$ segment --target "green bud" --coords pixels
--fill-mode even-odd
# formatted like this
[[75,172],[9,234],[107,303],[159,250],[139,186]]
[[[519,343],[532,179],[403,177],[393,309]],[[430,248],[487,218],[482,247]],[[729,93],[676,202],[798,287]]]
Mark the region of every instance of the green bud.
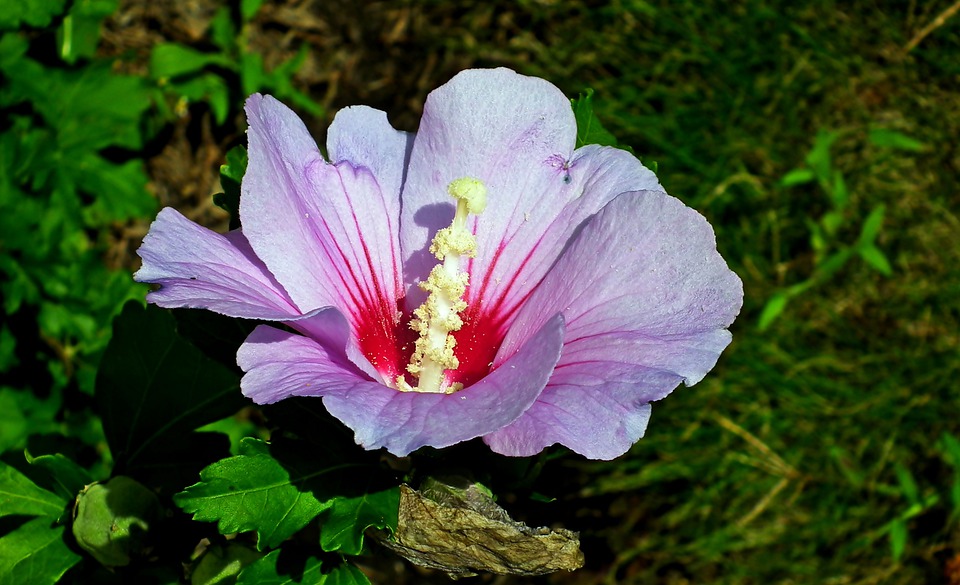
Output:
[[154,492],[127,476],[117,476],[104,483],[97,483],[86,487],[77,497],[73,525],[73,533],[79,546],[89,553],[106,567],[127,566],[133,557],[140,556],[145,546],[149,530],[157,524],[161,515],[160,504]]
[[191,585],[231,585],[235,583],[240,572],[243,568],[260,558],[261,554],[243,545],[235,543],[230,543],[225,546],[212,546],[203,554],[190,577]]

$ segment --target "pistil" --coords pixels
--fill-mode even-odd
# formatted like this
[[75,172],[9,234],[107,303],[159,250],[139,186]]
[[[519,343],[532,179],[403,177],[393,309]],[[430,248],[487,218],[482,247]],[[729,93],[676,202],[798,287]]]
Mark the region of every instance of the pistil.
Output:
[[451,333],[459,330],[463,324],[460,314],[467,306],[462,297],[469,282],[469,274],[461,269],[461,260],[476,255],[476,239],[466,226],[468,215],[481,213],[486,207],[486,188],[480,180],[465,177],[454,181],[448,186],[448,193],[457,200],[456,212],[451,225],[438,231],[428,250],[443,262],[433,268],[427,280],[418,285],[429,294],[426,301],[414,311],[410,327],[419,334],[407,371],[418,379],[416,387],[412,387],[401,374],[396,381],[398,390],[437,393],[452,393],[461,388],[459,384],[446,385],[446,371],[456,369],[460,364],[454,353],[455,340]]

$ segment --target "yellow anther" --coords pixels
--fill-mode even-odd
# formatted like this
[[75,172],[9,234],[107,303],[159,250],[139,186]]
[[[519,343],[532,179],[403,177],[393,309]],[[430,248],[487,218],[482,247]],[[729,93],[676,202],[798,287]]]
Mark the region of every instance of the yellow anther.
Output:
[[485,186],[480,180],[468,177],[464,177],[451,182],[448,187],[448,193],[457,200],[466,202],[468,212],[475,215],[484,212],[486,205],[486,197],[487,191]]
[[428,250],[443,262],[433,268],[428,278],[418,286],[429,294],[426,301],[414,311],[410,327],[419,334],[407,371],[418,378],[417,387],[412,387],[402,375],[396,379],[397,390],[439,393],[451,393],[463,387],[459,384],[446,384],[445,371],[459,368],[459,362],[454,353],[455,340],[451,333],[459,330],[464,324],[459,314],[468,307],[462,298],[469,281],[469,274],[460,271],[460,262],[463,257],[474,257],[476,253],[476,240],[466,226],[467,215],[481,213],[486,205],[486,188],[481,181],[471,178],[461,178],[450,183],[447,192],[458,201],[452,226],[438,230]]

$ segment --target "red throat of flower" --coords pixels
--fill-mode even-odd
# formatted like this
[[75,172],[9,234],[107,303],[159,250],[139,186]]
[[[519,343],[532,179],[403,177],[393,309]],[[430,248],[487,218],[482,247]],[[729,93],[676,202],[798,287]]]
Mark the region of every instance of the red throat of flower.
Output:
[[[435,393],[452,393],[477,381],[489,372],[503,336],[498,325],[477,306],[469,307],[463,299],[469,283],[469,275],[462,267],[463,260],[476,254],[476,240],[466,227],[468,215],[482,213],[486,204],[486,188],[478,179],[462,178],[451,182],[448,193],[457,200],[457,209],[451,226],[437,231],[429,250],[439,261],[427,279],[418,285],[428,293],[427,300],[410,315],[400,311],[399,322],[387,319],[385,310],[365,312],[366,322],[357,324],[361,349],[374,366],[396,390]],[[415,385],[409,382],[410,377],[417,380]]]

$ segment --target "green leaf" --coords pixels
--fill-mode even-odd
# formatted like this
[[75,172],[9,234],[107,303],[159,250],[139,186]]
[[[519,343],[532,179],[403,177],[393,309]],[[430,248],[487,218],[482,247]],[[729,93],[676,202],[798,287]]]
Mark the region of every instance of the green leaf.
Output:
[[0,388],[0,452],[15,449],[22,449],[26,444],[27,435],[34,433],[43,433],[56,430],[58,425],[54,420],[58,413],[62,402],[59,395],[55,394],[42,400],[33,393],[28,391],[15,390],[10,388]]
[[57,31],[57,41],[60,48],[60,55],[66,62],[72,64],[81,58],[90,58],[94,56],[100,39],[100,27],[102,20],[117,10],[118,0],[74,0],[68,14]]
[[305,562],[300,558],[286,559],[287,551],[274,551],[247,567],[241,572],[236,585],[291,585],[295,584],[326,585],[367,585],[371,583],[360,570],[351,564],[346,563],[338,565],[330,569],[317,558],[308,558]]
[[263,0],[241,0],[240,12],[242,20],[245,22],[252,20],[263,4]]
[[214,195],[214,203],[230,214],[230,229],[240,228],[239,210],[241,182],[247,166],[247,152],[241,144],[227,151],[226,158],[226,163],[220,167],[221,185],[223,192]]
[[811,278],[817,282],[825,282],[843,267],[852,255],[854,249],[846,248],[837,252],[829,257],[820,264]]
[[872,210],[863,224],[859,238],[860,244],[872,244],[875,240],[883,223],[885,210],[885,206],[881,203]]
[[23,24],[37,28],[45,28],[50,24],[53,18],[63,12],[67,0],[14,0],[9,2],[5,2],[3,8],[0,12],[0,30],[15,30]]
[[46,481],[41,483],[66,501],[72,501],[82,489],[93,481],[87,471],[60,453],[51,455],[42,455],[34,458],[27,455],[27,459],[31,465],[40,470]]
[[872,129],[868,135],[868,140],[874,145],[883,148],[913,152],[921,152],[926,150],[926,146],[921,142],[900,132],[888,129]]
[[151,216],[156,212],[157,202],[149,193],[146,186],[148,180],[141,160],[132,160],[119,165],[111,163],[98,156],[89,154],[81,159],[78,165],[82,171],[77,174],[76,184],[85,192],[94,196],[93,203],[84,210],[85,225],[93,227],[134,218],[143,218]]
[[893,271],[891,266],[885,255],[876,247],[872,245],[858,246],[858,253],[865,262],[883,275],[888,277],[893,275]]
[[[355,543],[362,544],[362,536],[348,534],[348,518],[394,530],[396,526],[395,512],[384,511],[390,504],[390,495],[378,492],[373,494],[358,493],[358,486],[369,486],[378,467],[361,463],[347,462],[343,457],[315,448],[289,442],[269,444],[249,437],[240,443],[240,455],[219,461],[200,472],[200,482],[174,496],[174,502],[198,521],[216,522],[221,533],[257,531],[257,549],[273,548],[301,529],[325,510],[339,504],[331,546],[353,547]],[[353,529],[361,532],[366,528],[354,524]]]
[[38,486],[28,478],[12,467],[0,461],[0,517],[13,515],[44,516],[47,520],[59,518],[65,507],[67,500],[56,495]]
[[312,477],[290,472],[269,454],[268,446],[260,441],[248,439],[241,442],[241,455],[214,463],[200,472],[200,482],[175,495],[174,502],[198,521],[217,521],[220,532],[226,534],[236,532],[257,531],[259,549],[275,547],[287,538],[304,527],[328,505],[317,500],[304,485]]
[[920,503],[920,498],[919,489],[909,470],[900,463],[895,463],[894,470],[897,477],[901,492],[910,504],[916,504]]
[[784,310],[789,299],[787,295],[783,292],[777,292],[768,300],[760,316],[758,323],[758,327],[760,331],[766,330],[772,323]]
[[115,460],[120,468],[127,470],[147,463],[169,443],[204,425],[234,413],[247,403],[240,394],[238,374],[205,356],[195,347],[176,335],[174,318],[168,312],[153,306],[145,308],[135,301],[126,304],[114,323],[113,336],[104,354],[96,381],[95,395],[103,421],[104,431]]
[[812,170],[808,168],[797,168],[787,173],[780,181],[781,186],[786,187],[790,187],[799,185],[809,183],[815,180],[815,176]]
[[606,130],[602,125],[593,110],[592,97],[594,93],[594,89],[588,88],[584,94],[580,94],[578,98],[571,101],[577,125],[576,147],[592,144],[607,146],[618,146],[617,141],[613,134]]
[[39,517],[30,520],[0,538],[0,585],[55,585],[66,571],[82,559],[67,545],[63,537],[64,526],[53,526],[50,517]]
[[263,64],[263,60],[259,53],[251,53],[243,53],[240,57],[240,72],[242,89],[243,95],[249,95],[256,92],[264,90],[267,82],[267,74]]
[[210,35],[213,42],[224,54],[228,54],[236,47],[237,35],[236,28],[230,13],[230,9],[225,6],[221,6],[216,12],[210,24]]
[[844,218],[842,213],[838,211],[829,211],[821,217],[820,221],[823,226],[826,233],[831,236],[834,236],[842,225]]
[[199,72],[209,66],[219,66],[232,71],[235,67],[231,59],[220,53],[205,53],[180,44],[172,43],[162,43],[155,46],[151,54],[150,63],[150,73],[152,78],[157,80],[167,78],[172,78]]
[[833,175],[832,171],[830,150],[833,144],[840,136],[839,132],[819,130],[815,139],[814,144],[811,150],[805,158],[805,161],[812,170],[815,176],[825,188],[829,189]]
[[940,447],[942,451],[944,451],[947,460],[951,465],[960,470],[960,439],[958,439],[952,434],[946,432],[941,436]]
[[836,209],[840,210],[844,208],[848,202],[849,198],[849,192],[844,179],[843,175],[839,170],[835,170],[833,174],[833,183],[829,193],[833,204]]
[[330,508],[325,511],[321,523],[321,547],[328,552],[338,551],[343,554],[359,555],[363,548],[364,531],[368,528],[373,527],[395,531],[397,527],[400,497],[399,487],[393,487],[385,490],[353,497],[336,498]]
[[905,551],[908,533],[906,521],[900,519],[896,519],[891,522],[889,526],[889,537],[892,557],[896,562],[902,558]]

